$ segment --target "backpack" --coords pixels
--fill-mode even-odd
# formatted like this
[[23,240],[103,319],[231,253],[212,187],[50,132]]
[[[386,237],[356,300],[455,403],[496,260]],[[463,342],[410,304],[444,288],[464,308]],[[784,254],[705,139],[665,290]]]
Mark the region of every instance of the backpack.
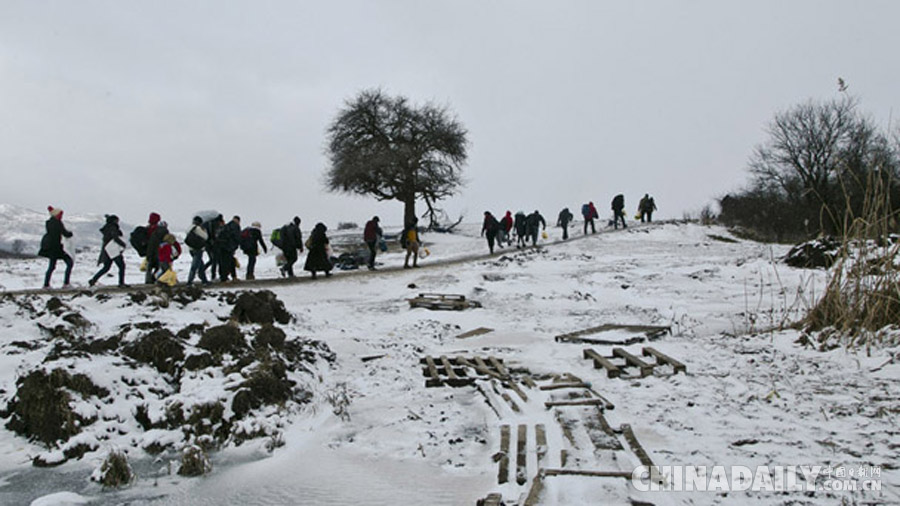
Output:
[[146,251],[148,247],[148,239],[147,228],[144,226],[137,226],[131,233],[129,237],[129,241],[131,245],[139,254],[142,258],[146,255]]
[[270,242],[275,246],[281,248],[283,247],[282,234],[282,228],[277,228],[272,231],[270,237]]
[[408,244],[408,233],[410,229],[409,227],[405,227],[400,235],[400,236],[399,240],[401,248],[406,249]]
[[583,204],[581,210],[582,216],[588,219],[594,218],[593,217],[590,208],[589,204]]
[[256,254],[258,250],[256,248],[256,240],[251,233],[251,228],[245,228],[241,233],[239,243],[241,249],[244,253],[249,254]]
[[185,238],[185,244],[192,249],[196,250],[203,249],[206,245],[206,241],[199,235],[195,232],[193,226],[191,230]]

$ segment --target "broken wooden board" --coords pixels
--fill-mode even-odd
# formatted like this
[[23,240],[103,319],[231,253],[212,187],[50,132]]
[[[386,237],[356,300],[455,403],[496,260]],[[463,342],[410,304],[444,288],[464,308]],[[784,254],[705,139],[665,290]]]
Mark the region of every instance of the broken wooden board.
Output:
[[423,374],[426,378],[426,387],[436,387],[446,385],[455,387],[469,385],[477,379],[484,379],[491,378],[503,381],[510,380],[508,372],[505,368],[501,359],[489,356],[487,360],[478,356],[470,358],[462,357],[455,357],[451,359],[446,356],[435,357],[427,356],[420,359],[420,363],[424,366],[422,370]]
[[[583,343],[603,345],[629,345],[656,339],[672,331],[670,326],[626,325],[619,324],[606,324],[555,336],[556,342],[573,343]],[[588,338],[582,337],[584,336],[614,331],[620,331],[628,333],[636,333],[642,335],[630,337],[624,340],[619,340]]]
[[464,339],[477,336],[486,334],[494,331],[495,330],[490,328],[484,327],[480,327],[475,329],[462,333],[455,337],[459,339]]
[[[649,363],[622,348],[614,347],[611,356],[602,356],[594,350],[589,348],[583,350],[583,358],[593,360],[595,368],[602,368],[606,370],[608,378],[636,379],[654,375],[671,375],[680,372],[686,373],[686,366],[679,361],[650,347],[642,347],[642,356],[652,356],[657,360],[653,363]],[[674,373],[661,372],[656,369],[661,366],[672,367]],[[637,375],[628,375],[629,370],[637,370]]]
[[667,364],[672,366],[675,373],[681,372],[686,374],[686,366],[679,361],[651,347],[644,347],[642,351],[642,356],[653,356],[656,360],[656,364],[659,365]]
[[432,310],[462,310],[470,308],[478,308],[482,307],[481,303],[477,301],[467,300],[464,295],[452,294],[421,293],[416,297],[407,300],[411,308],[415,308],[419,307]]

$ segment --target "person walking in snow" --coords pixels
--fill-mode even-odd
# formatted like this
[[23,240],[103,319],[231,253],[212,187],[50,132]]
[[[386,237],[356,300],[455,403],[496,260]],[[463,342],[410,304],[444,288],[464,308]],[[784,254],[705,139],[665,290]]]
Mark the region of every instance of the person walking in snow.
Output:
[[282,227],[280,234],[282,244],[282,248],[285,259],[285,263],[283,267],[283,273],[291,278],[295,277],[293,267],[298,259],[298,249],[301,254],[304,250],[302,238],[302,233],[299,227],[302,220],[296,215],[292,221]]
[[219,232],[216,238],[217,253],[219,257],[219,273],[220,281],[224,283],[229,281],[229,277],[233,281],[237,281],[235,254],[240,244],[241,229],[239,216],[234,216]]
[[[495,242],[500,229],[500,224],[493,215],[488,211],[484,211],[484,217],[483,226],[481,230],[481,236],[486,236],[490,254],[493,254]],[[497,245],[502,249],[502,243]]]
[[536,210],[526,218],[526,230],[527,236],[531,238],[533,247],[537,243],[539,232],[546,229],[546,222],[545,220],[538,210]]
[[568,225],[574,218],[573,214],[569,210],[566,206],[559,214],[558,217],[557,226],[562,228],[563,232],[562,239],[567,241],[568,237]]
[[308,252],[304,268],[311,273],[312,280],[317,278],[317,271],[324,271],[326,277],[330,277],[333,266],[328,251],[329,241],[326,235],[327,227],[321,222],[316,224],[307,241],[307,246]]
[[648,223],[652,222],[652,213],[657,209],[653,197],[650,197],[649,194],[645,194],[643,198],[641,199],[639,204],[638,209],[640,216],[641,222],[644,223],[646,217],[646,222]]
[[163,238],[158,249],[159,271],[161,275],[171,269],[175,259],[179,257],[182,251],[180,244],[177,241],[174,235],[167,233]]
[[187,281],[187,286],[191,286],[196,275],[200,280],[203,285],[209,284],[206,274],[206,267],[204,263],[203,256],[204,250],[209,241],[207,229],[203,226],[203,220],[199,215],[193,218],[192,226],[185,238],[185,244],[188,246],[192,261]]
[[63,288],[69,288],[71,274],[74,262],[72,258],[64,249],[62,241],[63,237],[70,238],[74,235],[66,229],[62,221],[63,214],[63,210],[52,206],[48,206],[48,211],[50,216],[45,223],[46,232],[41,241],[40,249],[38,255],[49,259],[49,263],[48,268],[45,274],[43,288],[47,289],[50,288],[50,282],[58,260],[63,260],[66,265]]
[[217,275],[220,263],[220,259],[217,241],[217,237],[225,225],[224,219],[223,215],[219,214],[216,217],[202,224],[207,233],[207,244],[206,249],[209,261],[205,264],[205,268],[211,269],[209,279],[213,280],[217,279]]
[[514,223],[511,211],[507,210],[505,215],[500,221],[500,235],[498,235],[498,240],[501,242],[506,242],[508,246],[512,244],[511,235],[511,231]]
[[261,225],[259,222],[253,222],[251,226],[241,231],[240,246],[242,250],[248,258],[247,263],[246,280],[255,280],[255,275],[254,271],[259,250],[258,246],[261,246],[264,253],[268,253],[267,248],[262,236]]
[[146,229],[147,235],[147,248],[144,255],[147,263],[146,267],[145,280],[145,284],[154,284],[160,273],[159,269],[158,250],[163,239],[169,232],[167,228],[167,224],[161,220],[161,216],[155,212],[151,212],[148,219],[148,225]]
[[101,269],[90,279],[88,283],[91,287],[95,286],[99,279],[109,271],[114,262],[118,268],[118,287],[126,287],[125,280],[125,265],[123,257],[123,253],[126,248],[126,244],[121,238],[123,235],[119,225],[119,218],[115,215],[105,215],[105,225],[99,230],[102,235],[102,245],[100,254],[98,260],[98,265],[102,265]]
[[627,226],[624,211],[625,204],[624,199],[624,195],[619,194],[614,197],[611,203],[611,208],[613,212],[614,218],[613,222],[615,229],[618,229],[618,224],[620,220],[622,224],[623,228],[627,228]]
[[409,260],[412,256],[413,260],[412,268],[417,267],[418,253],[420,245],[420,240],[417,227],[418,219],[413,217],[411,222],[406,225],[401,233],[401,245],[406,251],[406,255],[404,264],[404,268],[410,268]]
[[375,216],[366,223],[364,230],[364,240],[369,250],[369,256],[367,266],[369,270],[374,270],[375,266],[376,250],[378,243],[382,240],[383,232],[379,224],[380,220],[378,216]]
[[515,216],[514,223],[517,239],[516,245],[517,249],[527,246],[526,239],[526,222],[527,218],[523,211],[518,211]]
[[592,201],[582,205],[582,214],[584,221],[584,227],[583,234],[587,235],[588,224],[590,226],[592,235],[596,233],[595,223],[595,219],[599,218],[598,212],[595,206]]

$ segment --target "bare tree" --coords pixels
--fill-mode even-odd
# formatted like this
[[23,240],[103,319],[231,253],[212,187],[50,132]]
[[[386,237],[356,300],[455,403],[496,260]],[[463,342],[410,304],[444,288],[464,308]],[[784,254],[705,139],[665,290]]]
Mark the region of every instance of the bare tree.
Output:
[[462,184],[461,169],[467,158],[467,131],[447,109],[429,103],[418,107],[411,105],[405,97],[389,97],[381,90],[366,90],[345,104],[327,131],[330,165],[326,173],[326,187],[332,191],[374,196],[377,200],[398,200],[404,203],[404,223],[408,223],[416,216],[415,205],[417,198],[423,198],[432,210],[434,203],[455,193]]

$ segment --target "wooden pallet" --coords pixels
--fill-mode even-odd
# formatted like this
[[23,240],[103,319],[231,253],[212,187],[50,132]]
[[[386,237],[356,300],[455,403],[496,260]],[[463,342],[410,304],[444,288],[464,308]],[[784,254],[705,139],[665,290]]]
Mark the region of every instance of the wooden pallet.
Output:
[[407,299],[411,309],[420,307],[432,310],[462,310],[470,308],[478,308],[482,307],[481,303],[477,301],[467,300],[464,295],[449,294],[425,293],[421,293],[416,297]]
[[[612,356],[604,356],[589,348],[583,350],[583,358],[593,360],[595,368],[605,370],[609,378],[625,378],[629,379],[646,377],[654,374],[658,366],[672,366],[675,375],[679,372],[686,373],[686,365],[651,347],[642,347],[642,353],[644,357],[650,356],[656,359],[655,363],[649,363],[622,348],[612,348]],[[636,371],[636,374],[628,374],[629,370]]]
[[461,356],[450,359],[446,356],[435,357],[427,356],[419,360],[423,367],[422,371],[426,379],[426,387],[437,387],[446,385],[454,387],[463,386],[471,384],[477,379],[495,379],[503,381],[509,380],[509,373],[505,367],[502,359],[491,356],[485,358],[478,356],[466,358]]
[[[666,334],[671,334],[671,326],[626,325],[618,324],[604,324],[599,326],[589,328],[555,336],[555,342],[574,343],[583,343],[605,345],[623,345],[625,346],[659,338]],[[617,330],[639,334],[624,341],[616,341],[584,337],[584,336]]]

